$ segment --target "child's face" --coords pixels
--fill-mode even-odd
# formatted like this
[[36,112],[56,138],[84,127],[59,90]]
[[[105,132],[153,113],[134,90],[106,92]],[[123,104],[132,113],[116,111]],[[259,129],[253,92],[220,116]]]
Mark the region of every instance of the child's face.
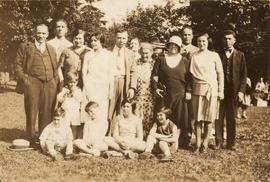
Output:
[[68,81],[68,86],[69,88],[73,88],[77,85],[77,81],[70,81],[69,83]]
[[161,112],[160,112],[158,113],[157,114],[157,119],[160,124],[164,124],[166,120],[166,114],[165,114]]
[[122,109],[124,117],[125,116],[127,116],[132,113],[132,107],[131,103],[124,103],[126,104],[122,105]]
[[55,126],[59,126],[60,124],[61,117],[57,116],[54,116],[53,121],[53,122]]
[[88,112],[87,112],[89,115],[91,119],[96,119],[97,117],[98,111],[98,107],[91,107],[93,108],[89,108]]

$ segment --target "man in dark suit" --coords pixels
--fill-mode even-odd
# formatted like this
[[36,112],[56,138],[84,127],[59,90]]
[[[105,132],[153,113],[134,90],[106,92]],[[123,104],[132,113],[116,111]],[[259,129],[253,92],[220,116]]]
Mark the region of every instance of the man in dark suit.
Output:
[[123,29],[119,29],[116,34],[116,41],[115,45],[112,50],[112,52],[114,59],[115,66],[114,71],[114,91],[113,98],[111,98],[109,106],[109,120],[113,120],[116,115],[120,114],[121,104],[124,98],[132,99],[134,97],[136,88],[137,88],[137,65],[136,60],[132,51],[127,48],[126,46],[128,39],[128,35],[127,31]]
[[224,49],[220,53],[220,58],[221,56],[223,66],[225,79],[224,88],[224,100],[221,101],[220,106],[220,117],[218,121],[217,119],[215,124],[216,140],[216,146],[218,150],[223,144],[223,137],[224,119],[226,115],[227,146],[226,147],[230,150],[236,150],[235,146],[236,130],[236,122],[235,118],[237,109],[237,102],[242,101],[245,93],[246,85],[247,71],[245,58],[244,53],[234,48],[234,45],[236,41],[236,34],[231,30],[226,30],[223,35],[223,39]]
[[24,104],[26,115],[26,131],[29,139],[33,145],[35,136],[35,125],[38,116],[38,122],[39,135],[47,124],[51,122],[56,96],[57,82],[58,78],[57,73],[57,57],[54,48],[46,43],[46,39],[49,33],[48,28],[45,24],[40,24],[36,26],[35,33],[35,38],[33,42],[28,42],[21,44],[18,50],[16,57],[15,64],[16,73],[19,79],[18,83],[23,83],[18,85],[22,90],[24,94]]

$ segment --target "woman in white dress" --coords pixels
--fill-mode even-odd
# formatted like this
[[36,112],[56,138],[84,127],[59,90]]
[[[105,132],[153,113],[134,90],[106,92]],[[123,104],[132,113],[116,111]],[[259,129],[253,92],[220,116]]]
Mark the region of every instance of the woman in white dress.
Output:
[[[83,96],[84,94],[82,106],[83,109],[89,101],[93,101],[98,103],[100,107],[99,112],[100,116],[105,120],[107,120],[109,100],[112,96],[114,76],[113,78],[113,72],[114,64],[111,52],[103,48],[102,44],[105,42],[105,36],[99,33],[98,34],[94,34],[90,36],[90,44],[93,51],[88,52],[85,56],[84,60],[84,64],[82,69],[83,85]],[[82,108],[82,122],[86,119],[85,114],[86,114]]]

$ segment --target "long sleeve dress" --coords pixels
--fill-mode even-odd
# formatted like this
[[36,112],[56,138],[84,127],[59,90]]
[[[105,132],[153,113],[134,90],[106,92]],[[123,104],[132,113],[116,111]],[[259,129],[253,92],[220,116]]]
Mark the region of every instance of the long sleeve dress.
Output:
[[104,49],[100,50],[102,51],[97,52],[91,51],[93,52],[88,52],[85,56],[83,68],[82,73],[83,71],[83,92],[82,115],[82,122],[84,121],[86,112],[85,114],[84,108],[86,104],[90,101],[94,101],[98,103],[101,117],[100,119],[107,120],[108,114],[109,100],[112,96],[113,87],[113,83],[114,79],[113,74],[114,63],[112,57],[112,53]]
[[166,62],[166,55],[164,56],[160,56],[155,62],[152,74],[152,78],[155,89],[158,87],[158,83],[156,81],[155,77],[158,77],[158,82],[165,86],[166,90],[164,96],[164,105],[168,107],[172,110],[171,119],[177,126],[178,128],[186,130],[188,127],[188,115],[187,104],[185,101],[185,94],[189,88],[189,60],[182,56],[180,62],[173,68],[169,66]]

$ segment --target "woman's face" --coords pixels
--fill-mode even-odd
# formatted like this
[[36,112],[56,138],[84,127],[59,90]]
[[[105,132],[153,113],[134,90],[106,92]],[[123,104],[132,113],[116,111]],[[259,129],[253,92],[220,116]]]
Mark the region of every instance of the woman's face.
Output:
[[126,116],[130,116],[128,115],[132,114],[132,107],[131,103],[125,103],[122,107],[123,115]]
[[139,43],[138,39],[132,39],[130,43],[130,47],[132,51],[137,52],[138,51],[140,46]]
[[92,49],[97,50],[102,47],[100,41],[101,40],[99,40],[94,36],[92,36],[90,40],[90,44]]
[[160,124],[164,124],[166,120],[166,114],[162,113],[164,112],[160,112],[158,113],[157,114],[157,119]]
[[84,45],[84,35],[83,34],[80,34],[76,35],[73,39],[73,43],[75,47],[80,47]]
[[179,52],[179,47],[175,44],[173,43],[169,43],[168,48],[169,55],[170,54],[178,54]]
[[208,38],[205,36],[201,36],[197,38],[197,44],[200,50],[204,50],[208,49]]
[[145,62],[149,62],[152,58],[152,51],[148,49],[141,49],[141,53],[142,61]]

